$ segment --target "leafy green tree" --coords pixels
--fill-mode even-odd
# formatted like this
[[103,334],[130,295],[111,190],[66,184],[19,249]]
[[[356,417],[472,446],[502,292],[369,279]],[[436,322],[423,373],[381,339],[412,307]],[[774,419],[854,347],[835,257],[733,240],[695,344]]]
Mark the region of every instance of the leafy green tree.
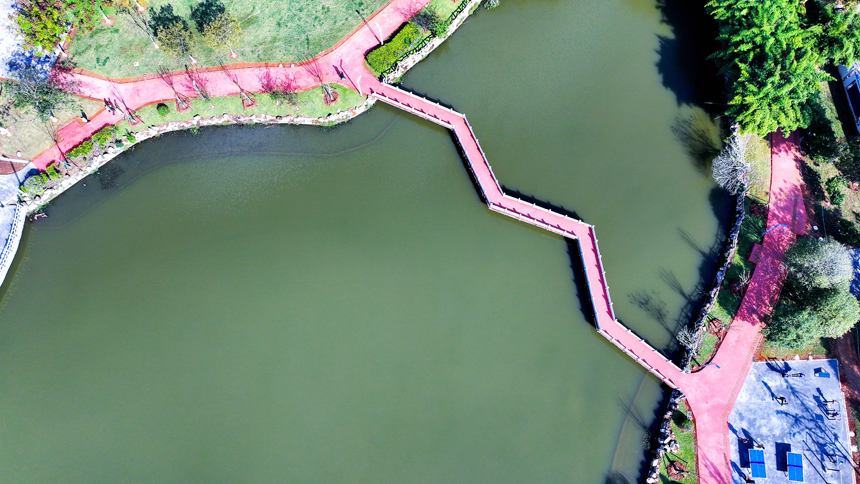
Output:
[[809,346],[819,337],[838,338],[851,329],[860,319],[860,305],[855,297],[846,288],[837,288],[812,290],[804,296],[804,300],[793,303],[780,303],[775,310],[773,319],[766,330],[768,340],[784,347],[797,349]]
[[223,3],[219,0],[203,0],[192,7],[190,16],[192,21],[193,21],[199,33],[204,33],[205,27],[209,25],[218,18],[225,14],[226,9]]
[[837,10],[831,5],[820,5],[819,21],[823,27],[819,42],[819,49],[823,56],[831,60],[834,64],[849,65],[856,60],[860,60],[860,15],[855,8],[849,8]]
[[166,4],[150,11],[150,19],[149,24],[155,37],[159,37],[162,31],[177,23],[182,24],[183,29],[188,30],[187,22],[181,17],[175,13],[172,4]]
[[15,81],[3,81],[3,89],[11,100],[13,106],[17,108],[31,107],[40,121],[44,122],[53,117],[53,112],[61,108],[74,105],[75,101],[69,91],[74,91],[75,87],[72,83],[64,79],[61,74],[48,74],[36,68],[28,66],[17,71]]
[[774,310],[772,320],[765,331],[768,340],[780,346],[791,348],[802,348],[810,345],[818,338],[839,338],[860,320],[860,305],[848,289],[853,276],[853,262],[846,248],[837,242],[812,238],[800,238],[786,253],[785,259],[788,272],[779,302]]
[[207,45],[214,50],[226,47],[230,50],[232,58],[236,57],[233,47],[241,37],[242,31],[239,21],[226,13],[222,13],[210,21],[203,27],[203,38]]
[[820,321],[814,309],[809,307],[787,309],[783,307],[779,307],[766,329],[766,337],[768,341],[781,347],[795,349],[800,349],[810,346],[819,336]]
[[821,241],[817,239],[804,237],[799,239],[786,253],[785,258],[790,281],[807,288],[831,288],[845,286],[853,279],[853,264],[851,256],[843,245],[835,241],[829,240]]
[[67,28],[64,12],[59,8],[51,6],[42,6],[34,5],[21,11],[16,17],[16,23],[28,46],[32,48],[41,47],[45,51],[39,50],[35,53],[40,56],[51,52],[59,44],[62,37]]
[[720,72],[726,74],[730,83],[730,96],[728,114],[736,119],[742,132],[764,135],[780,128],[786,133],[808,125],[811,120],[807,102],[820,90],[819,83],[831,79],[817,67],[824,60],[817,48],[817,40],[822,28],[819,24],[804,28],[801,24],[801,16],[804,12],[801,3],[795,0],[712,0],[705,6],[719,23],[719,37],[725,48],[712,55],[720,67]]
[[175,22],[160,28],[156,36],[161,46],[165,52],[177,58],[186,56],[190,58],[193,63],[197,63],[192,54],[191,55],[193,43],[192,33],[185,22]]

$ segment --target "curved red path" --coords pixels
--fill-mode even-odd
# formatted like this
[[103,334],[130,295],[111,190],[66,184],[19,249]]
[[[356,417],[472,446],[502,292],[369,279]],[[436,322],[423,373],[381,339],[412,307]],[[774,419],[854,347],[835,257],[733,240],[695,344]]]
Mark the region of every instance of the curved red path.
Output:
[[[778,229],[768,233],[758,253],[758,265],[734,323],[713,361],[721,367],[710,366],[694,374],[687,374],[616,320],[611,301],[593,226],[512,197],[503,192],[465,116],[415,95],[380,82],[365,68],[365,53],[377,44],[376,34],[385,39],[431,0],[393,0],[376,14],[372,23],[376,36],[365,25],[338,46],[316,60],[326,82],[343,85],[446,127],[455,133],[465,153],[470,168],[490,209],[578,241],[598,332],[669,386],[677,388],[685,394],[695,417],[700,482],[719,484],[731,482],[727,418],[752,362],[752,355],[759,342],[763,316],[769,312],[776,300],[781,284],[781,262],[785,250],[794,240],[793,230]],[[802,230],[806,220],[802,205],[796,134],[787,139],[775,132],[772,159],[771,203],[767,227],[783,224]],[[115,81],[77,73],[67,74],[78,83],[83,96],[99,99],[110,99],[135,111],[145,105],[173,100],[173,91],[159,78]],[[198,72],[212,96],[236,96],[240,91],[231,75],[246,92],[262,92],[261,76],[268,71],[274,78],[291,77],[300,91],[315,88],[320,84],[303,66],[229,68],[231,76],[219,71]],[[102,110],[87,124],[71,123],[60,130],[60,146],[44,151],[32,161],[42,170],[60,156],[59,149],[67,151],[106,125],[121,123],[124,115]],[[176,90],[191,99],[199,97],[184,74],[174,75]],[[346,72],[347,80],[341,80],[334,66]]]
[[742,303],[729,331],[712,361],[721,367],[710,366],[695,375],[683,389],[695,417],[700,481],[706,483],[731,483],[728,417],[753,361],[754,352],[761,339],[761,331],[765,326],[764,320],[777,301],[783,278],[782,260],[786,249],[794,242],[796,235],[804,232],[806,217],[801,189],[802,181],[799,166],[798,136],[796,132],[786,139],[779,131],[772,134],[771,178],[769,212],[767,222],[768,229],[782,224],[786,226],[772,230],[765,235],[762,245],[758,248],[756,267]]
[[[364,83],[374,77],[365,68],[364,59],[367,52],[378,44],[377,37],[385,39],[416,13],[426,6],[432,0],[392,0],[373,15],[369,26],[363,25],[337,46],[315,60],[325,82],[342,85],[360,91],[366,91]],[[118,106],[136,110],[150,104],[174,100],[173,92],[164,81],[156,77],[127,80],[114,80],[92,75],[54,71],[77,84],[79,95],[99,100],[110,99]],[[200,70],[194,76],[203,82],[211,97],[236,96],[242,90],[253,93],[263,92],[261,76],[268,74],[275,79],[291,78],[299,92],[319,87],[318,79],[307,70],[304,64],[284,64],[284,67],[266,67],[262,66],[242,67],[227,67],[229,75],[220,70]],[[36,156],[31,162],[42,171],[61,157],[60,150],[66,152],[105,126],[120,123],[124,119],[123,114],[102,109],[86,125],[75,121],[59,129],[59,146],[54,146]],[[172,76],[177,92],[189,98],[200,98],[185,73],[177,73]],[[356,76],[348,75],[346,80],[341,80],[335,67]]]

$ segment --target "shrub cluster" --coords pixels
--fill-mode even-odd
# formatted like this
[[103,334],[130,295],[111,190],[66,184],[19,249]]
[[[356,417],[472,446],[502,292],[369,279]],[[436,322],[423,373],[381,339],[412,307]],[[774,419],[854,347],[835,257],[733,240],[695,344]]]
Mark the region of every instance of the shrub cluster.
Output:
[[394,65],[405,52],[416,42],[421,38],[421,31],[412,23],[406,23],[397,33],[381,46],[369,52],[366,58],[369,66],[377,72],[382,72]]
[[104,147],[108,141],[110,141],[114,136],[117,130],[116,126],[110,125],[103,128],[94,134],[93,134],[91,139],[96,142],[101,146]]
[[436,11],[428,9],[417,13],[411,20],[412,23],[423,30],[431,32],[434,36],[439,37],[443,36],[447,31],[450,26],[450,22],[446,19],[442,19]]
[[773,319],[765,331],[768,340],[780,346],[799,349],[809,346],[818,338],[837,338],[850,330],[860,318],[860,306],[849,290],[854,271],[852,258],[846,248],[837,242],[812,238],[801,238],[785,255],[788,272],[779,302],[773,312]]
[[57,170],[55,165],[53,164],[47,166],[45,172],[36,174],[27,178],[21,187],[21,190],[26,193],[33,195],[39,195],[45,191],[50,180],[58,179],[62,176]]
[[825,187],[828,193],[830,200],[833,205],[838,206],[842,204],[846,197],[844,190],[848,187],[847,180],[842,176],[835,176],[828,179],[825,183]]
[[843,218],[838,221],[839,231],[833,237],[846,244],[856,248],[860,247],[860,228],[859,230],[853,222]]
[[89,139],[84,141],[69,151],[68,155],[72,157],[80,157],[85,156],[91,153],[93,148],[93,143],[91,139]]
[[32,0],[20,9],[15,19],[27,45],[33,48],[40,47],[45,50],[35,52],[40,56],[50,54],[62,38],[63,34],[72,26],[83,31],[90,31],[96,24],[97,20],[101,15],[97,2],[86,0]]

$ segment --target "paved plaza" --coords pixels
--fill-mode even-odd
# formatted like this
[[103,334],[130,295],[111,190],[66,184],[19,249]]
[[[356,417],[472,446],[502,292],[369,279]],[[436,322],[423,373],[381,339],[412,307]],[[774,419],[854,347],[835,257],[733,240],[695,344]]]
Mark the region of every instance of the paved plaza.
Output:
[[[854,482],[854,470],[852,466],[844,397],[840,386],[837,359],[824,360],[801,360],[754,363],[729,417],[732,477],[734,483],[743,483],[750,479],[759,482],[788,483],[790,469],[795,482],[799,476],[798,465],[802,465],[802,481],[817,484],[848,484]],[[763,466],[750,461],[751,449],[754,461],[763,460]],[[759,475],[753,478],[753,469]]]

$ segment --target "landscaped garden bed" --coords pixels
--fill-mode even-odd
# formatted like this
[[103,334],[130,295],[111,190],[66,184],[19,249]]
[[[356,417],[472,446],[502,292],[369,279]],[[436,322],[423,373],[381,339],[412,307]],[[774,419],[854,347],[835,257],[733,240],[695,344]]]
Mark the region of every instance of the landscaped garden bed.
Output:
[[[766,214],[762,212],[763,206],[748,196],[744,202],[745,216],[739,233],[738,244],[732,266],[727,272],[715,305],[709,314],[709,319],[715,319],[727,324],[732,321],[738,310],[745,290],[754,269],[754,263],[748,259],[754,245],[762,242],[762,234],[765,230]],[[756,211],[760,216],[753,215]]]
[[108,14],[115,16],[115,23],[111,25],[98,24],[92,31],[77,32],[68,49],[70,65],[113,77],[132,77],[156,71],[163,64],[178,68],[191,60],[187,58],[174,60],[161,49],[155,49],[152,40],[136,26],[137,18],[150,19],[152,14],[165,6],[171,6],[175,15],[185,20],[189,25],[191,43],[190,52],[201,66],[214,66],[230,62],[299,62],[330,48],[356,28],[366,28],[365,23],[377,10],[386,4],[386,0],[295,0],[289,1],[263,0],[242,1],[224,0],[224,8],[239,24],[241,35],[232,47],[238,57],[232,59],[230,50],[226,47],[214,49],[204,41],[191,17],[192,9],[199,1],[173,2],[166,0],[150,0],[145,13],[139,14],[132,8],[108,10]]
[[660,479],[662,484],[697,484],[698,480],[696,468],[695,428],[694,421],[687,417],[688,410],[685,402],[681,402],[672,418],[671,429],[678,444],[677,452],[670,452],[665,454],[662,460],[660,470]]

